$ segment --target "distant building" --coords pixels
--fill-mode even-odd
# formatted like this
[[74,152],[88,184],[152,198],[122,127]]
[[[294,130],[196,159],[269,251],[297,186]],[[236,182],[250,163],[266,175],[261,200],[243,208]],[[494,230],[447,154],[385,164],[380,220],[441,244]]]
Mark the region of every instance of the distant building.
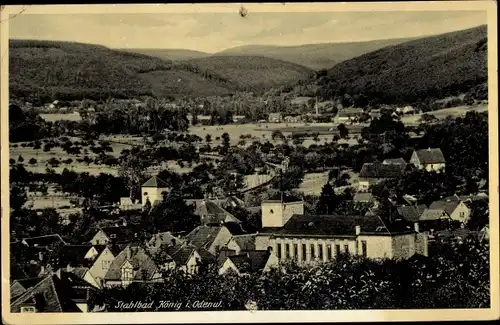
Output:
[[168,192],[168,184],[167,184],[156,176],[153,176],[141,186],[141,190],[142,200],[141,200],[143,207],[148,200],[151,204],[151,206],[155,205],[158,202],[163,200],[163,194]]
[[358,191],[362,192],[364,191],[368,191],[370,186],[375,184],[382,180],[398,178],[402,177],[405,170],[405,166],[396,164],[385,164],[378,162],[373,163],[367,163],[363,164],[362,168],[359,175]]
[[268,117],[268,122],[271,123],[281,123],[282,121],[282,117],[281,113],[270,113]]
[[436,220],[446,218],[466,224],[470,218],[471,210],[464,202],[455,200],[440,200],[438,201],[434,201],[429,207],[423,214],[421,219],[426,220]]
[[420,205],[405,205],[399,206],[396,208],[397,214],[396,218],[399,218],[408,222],[418,222],[420,219],[423,213],[427,208],[428,207],[422,204]]
[[411,157],[410,162],[414,164],[417,168],[422,169],[429,171],[435,171],[437,172],[444,171],[446,163],[445,158],[440,148],[427,148],[429,149],[414,150],[414,151]]
[[47,235],[35,237],[27,238],[23,239],[22,242],[25,245],[29,247],[44,248],[48,248],[53,246],[62,245],[66,245],[66,243],[61,237],[59,234],[50,234],[52,235]]
[[113,226],[111,227],[103,227],[100,229],[98,231],[90,241],[91,245],[97,245],[120,244],[127,244],[131,242],[134,238],[134,231],[126,226]]
[[[363,256],[374,259],[392,258],[397,259],[407,259],[416,254],[427,256],[427,234],[419,231],[418,223],[387,223],[377,216],[305,215],[294,214],[281,226],[265,227],[257,234],[256,243],[256,249],[261,250],[271,248],[280,261],[294,260],[300,264],[307,264],[319,262],[326,262],[333,259],[341,253]],[[262,220],[263,225],[276,224],[273,220],[266,220],[272,215],[263,213]],[[262,211],[267,211],[263,206]]]
[[233,121],[234,123],[238,123],[245,120],[246,118],[246,116],[244,115],[234,115],[233,117]]
[[369,113],[371,119],[377,119],[381,117],[381,110],[379,109],[372,109]]
[[339,111],[334,119],[334,122],[339,123],[345,123],[353,121],[355,121],[361,117],[364,112],[363,109],[359,108],[346,108]]
[[406,166],[407,162],[402,158],[394,158],[392,159],[385,159],[383,162],[383,164],[390,164],[401,165]]
[[298,115],[297,116],[293,116],[289,115],[284,117],[284,122],[287,123],[298,123],[302,122],[302,117]]
[[194,213],[195,215],[199,216],[202,225],[207,225],[211,224],[218,225],[226,223],[231,222],[241,223],[242,222],[228,212],[223,208],[213,201],[209,200],[203,200],[197,207]]

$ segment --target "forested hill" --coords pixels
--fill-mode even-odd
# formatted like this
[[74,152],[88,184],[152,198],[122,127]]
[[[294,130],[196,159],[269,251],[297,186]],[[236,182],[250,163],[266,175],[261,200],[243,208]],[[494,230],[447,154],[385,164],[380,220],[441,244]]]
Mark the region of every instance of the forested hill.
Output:
[[433,100],[461,94],[465,94],[477,99],[487,99],[487,29],[485,25],[475,28],[424,38],[385,48],[343,62],[326,71],[319,73],[313,84],[319,96],[326,99],[339,98],[347,98],[351,105],[362,106],[379,103],[390,104],[427,104]]
[[312,70],[286,62],[265,58],[252,58],[240,57],[236,59],[219,58],[206,61],[188,61],[174,62],[141,54],[109,49],[104,46],[67,42],[20,40],[10,40],[9,62],[10,66],[10,89],[12,97],[21,97],[34,101],[41,100],[60,99],[69,100],[86,98],[91,99],[102,99],[110,97],[121,98],[131,98],[143,95],[151,95],[159,97],[170,96],[201,96],[224,95],[246,90],[257,91],[265,91],[277,85],[294,83],[310,76]]
[[241,46],[227,49],[217,53],[213,56],[258,56],[272,58],[290,62],[316,70],[325,69],[344,61],[387,46],[399,44],[407,41],[411,39],[399,38],[401,39],[394,39],[378,40],[358,42],[336,43],[307,44],[295,46],[250,45]]
[[256,56],[212,56],[203,58],[187,60],[181,62],[188,65],[195,66],[204,71],[215,71],[229,81],[239,89],[246,90],[267,90],[276,87],[294,83],[299,80],[306,80],[311,78],[315,72],[312,69],[296,64],[276,59]]

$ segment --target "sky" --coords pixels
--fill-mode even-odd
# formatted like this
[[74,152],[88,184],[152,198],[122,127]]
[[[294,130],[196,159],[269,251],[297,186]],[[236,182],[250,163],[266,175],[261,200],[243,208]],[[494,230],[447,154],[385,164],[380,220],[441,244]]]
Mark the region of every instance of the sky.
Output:
[[233,47],[247,45],[272,45],[289,46],[305,44],[349,42],[383,39],[427,36],[465,29],[486,24],[486,11],[410,11],[394,12],[314,12],[306,13],[290,12],[250,12],[243,18],[237,13],[173,13],[97,14],[22,14],[9,21],[10,38],[69,41],[103,45],[112,48],[150,48],[189,49],[212,53]]

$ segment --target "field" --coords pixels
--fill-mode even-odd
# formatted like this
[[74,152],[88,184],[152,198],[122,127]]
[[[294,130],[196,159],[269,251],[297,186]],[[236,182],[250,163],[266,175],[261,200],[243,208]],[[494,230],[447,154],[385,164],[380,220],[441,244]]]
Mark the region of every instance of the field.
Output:
[[[469,111],[484,112],[488,111],[488,104],[479,104],[472,106],[460,106],[442,109],[429,112],[427,114],[435,116],[438,119],[444,119],[449,116],[456,117],[460,116],[464,114]],[[408,125],[414,124],[418,124],[422,114],[417,114],[413,115],[402,116],[402,122]]]

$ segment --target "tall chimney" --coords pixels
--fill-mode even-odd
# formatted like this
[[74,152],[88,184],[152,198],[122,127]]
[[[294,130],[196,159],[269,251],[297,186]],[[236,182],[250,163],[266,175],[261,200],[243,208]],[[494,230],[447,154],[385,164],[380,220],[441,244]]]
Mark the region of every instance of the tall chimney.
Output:
[[360,235],[361,229],[362,228],[358,225],[356,225],[355,229],[356,235]]
[[130,246],[127,246],[126,249],[126,256],[129,261],[131,258],[131,250]]
[[415,222],[414,225],[415,232],[419,232],[419,223],[417,222]]

